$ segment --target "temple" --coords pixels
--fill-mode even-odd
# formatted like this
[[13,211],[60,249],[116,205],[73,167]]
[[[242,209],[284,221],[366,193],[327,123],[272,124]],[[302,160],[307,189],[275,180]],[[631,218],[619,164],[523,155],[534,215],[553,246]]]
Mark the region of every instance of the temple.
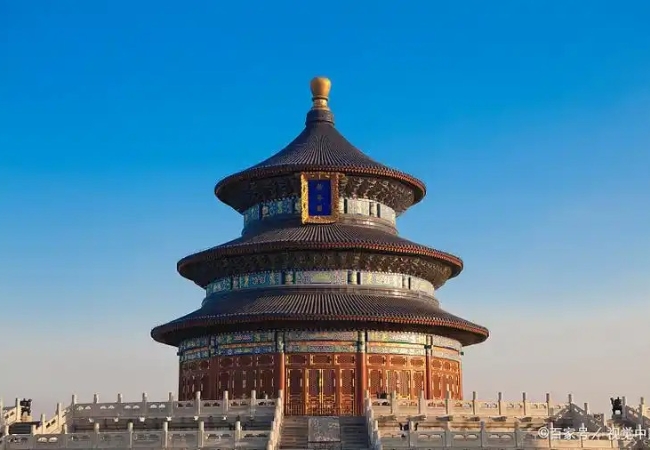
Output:
[[462,364],[463,347],[486,341],[489,330],[441,309],[437,291],[464,268],[459,257],[406,240],[398,235],[396,218],[425,197],[425,185],[416,178],[375,161],[353,146],[337,131],[329,104],[330,80],[318,77],[311,81],[312,102],[303,131],[284,149],[254,166],[223,179],[215,187],[215,196],[243,216],[242,237],[181,259],[178,272],[206,292],[197,310],[151,330],[152,339],[176,348],[179,359],[179,392],[158,401],[143,393],[141,399],[125,401],[119,393],[114,401],[101,401],[97,393],[91,401],[81,403],[74,394],[66,406],[59,403],[51,416],[32,417],[32,400],[18,398],[13,405],[0,405],[0,450],[65,449],[222,449],[277,450],[281,449],[374,450],[472,448],[492,449],[649,448],[650,408],[643,399],[635,406],[624,397],[611,398],[612,415],[592,412],[588,403],[577,404],[571,394],[559,401],[548,394],[536,400],[524,393],[517,399],[507,399],[499,392],[492,399],[463,398]]
[[266,160],[220,181],[215,188],[216,196],[243,216],[242,237],[187,257],[178,262],[178,272],[206,291],[200,309],[152,330],[155,341],[178,347],[180,371],[179,399],[191,399],[197,390],[208,399],[221,399],[225,390],[238,397],[253,389],[270,397],[286,391],[286,415],[361,415],[365,390],[379,397],[394,391],[402,398],[416,400],[423,390],[427,398],[443,399],[448,391],[453,399],[462,399],[461,348],[484,341],[489,336],[486,329],[442,310],[436,295],[439,288],[462,271],[463,264],[459,257],[406,240],[398,235],[396,223],[400,215],[425,197],[424,182],[375,161],[348,142],[336,128],[328,103],[330,80],[316,77],[311,83],[313,106],[307,114],[305,128],[290,144]]

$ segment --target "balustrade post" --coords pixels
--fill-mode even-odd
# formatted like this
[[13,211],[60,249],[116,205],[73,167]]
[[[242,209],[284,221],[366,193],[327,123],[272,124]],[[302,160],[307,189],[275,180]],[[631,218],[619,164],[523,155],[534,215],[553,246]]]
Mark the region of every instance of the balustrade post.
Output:
[[45,414],[42,413],[40,417],[40,433],[43,434],[45,433],[46,422],[46,418]]
[[390,412],[393,416],[393,414],[397,414],[398,407],[397,402],[397,395],[395,391],[394,391],[390,393]]
[[169,392],[168,395],[168,411],[169,417],[173,417],[174,413],[175,413],[175,400],[173,392]]
[[257,403],[257,394],[255,389],[254,389],[252,390],[251,391],[251,395],[249,408],[251,416],[252,415],[254,415],[256,409]]
[[98,402],[99,404],[99,394],[97,393],[96,392],[93,396],[93,403],[97,404]]
[[92,440],[95,448],[98,448],[100,443],[100,424],[96,421],[93,426],[93,436]]
[[62,424],[63,420],[63,407],[61,403],[59,402],[57,405],[56,410],[57,422],[59,426]]
[[197,416],[200,416],[201,412],[201,393],[200,391],[196,391],[195,394],[195,412]]
[[3,400],[0,396],[0,426],[1,428],[4,424],[4,415],[5,417],[4,410],[4,405]]
[[408,448],[412,448],[416,447],[416,442],[414,442],[414,437],[412,432],[413,430],[413,422],[409,419],[407,423],[408,425],[407,435],[408,441]]
[[421,415],[426,415],[426,405],[425,394],[423,390],[419,392],[418,401],[418,414]]
[[519,421],[514,422],[514,435],[515,447],[519,448],[523,447],[522,430],[521,432]]
[[15,407],[17,419],[17,421],[21,421],[22,417],[22,416],[19,397],[18,399],[17,397],[15,400]]
[[586,415],[589,415],[590,413],[590,409],[589,404],[590,403],[586,402],[584,404],[584,410]]
[[37,429],[36,425],[31,425],[30,428],[30,433],[33,437],[36,433],[37,435]]
[[452,447],[453,445],[453,437],[451,429],[451,425],[449,421],[445,421],[447,422],[444,422],[444,446],[447,447]]
[[529,403],[527,398],[527,394],[526,392],[522,392],[522,393],[523,413],[524,417],[528,417],[529,411]]
[[3,436],[5,436],[9,435],[9,426],[5,424],[5,426],[4,424],[2,428],[3,430]]
[[499,416],[504,416],[505,411],[503,399],[503,394],[502,392],[498,392],[498,412]]
[[472,393],[472,403],[471,401],[472,407],[472,415],[476,416],[478,414],[477,401],[477,393],[478,392],[474,391]]
[[199,448],[203,448],[205,445],[205,424],[203,420],[200,420],[198,424],[198,434],[197,438],[198,446]]
[[570,392],[568,395],[569,412],[573,412],[574,409],[573,396]]
[[127,425],[127,432],[128,434],[127,439],[127,443],[128,447],[126,448],[133,448],[133,423],[131,422],[130,421]]
[[446,390],[445,399],[445,414],[449,416],[450,414],[451,416],[451,394],[449,390],[449,389]]
[[486,431],[486,426],[485,421],[482,420],[480,423],[480,437],[481,447],[488,447],[488,435]]
[[162,424],[162,448],[165,449],[169,447],[169,423],[165,420]]
[[223,413],[227,415],[229,410],[229,394],[227,390],[226,389],[223,393],[223,401],[222,405],[223,409]]
[[117,393],[117,403],[120,404],[123,402],[123,397],[122,393]]
[[546,393],[546,401],[547,415],[550,416],[552,415],[552,402],[551,395],[550,393]]
[[640,424],[641,428],[645,429],[645,424],[647,420],[647,418],[645,415],[645,409],[646,409],[644,396],[640,398],[639,411],[639,415],[641,423]]
[[234,432],[235,437],[235,441],[236,443],[240,441],[241,439],[242,430],[241,427],[241,423],[238,419],[235,423],[235,434]]
[[147,417],[148,415],[148,406],[147,408],[148,401],[148,397],[146,392],[143,392],[142,395],[142,407],[141,405],[142,411],[142,415],[143,417]]
[[625,419],[627,418],[627,401],[626,396],[624,396],[621,398],[622,402],[622,418]]
[[63,424],[61,430],[62,447],[65,448],[69,447],[68,446],[68,428],[67,424]]

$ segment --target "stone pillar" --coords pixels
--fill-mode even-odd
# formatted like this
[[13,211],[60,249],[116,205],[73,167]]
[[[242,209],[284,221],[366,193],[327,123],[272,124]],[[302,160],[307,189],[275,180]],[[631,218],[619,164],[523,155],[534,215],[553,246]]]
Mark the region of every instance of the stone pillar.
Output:
[[202,448],[204,447],[205,435],[205,425],[203,420],[200,420],[198,424],[198,433],[197,440],[198,448]]
[[131,422],[130,421],[127,425],[128,438],[127,447],[129,449],[133,447],[133,423]]
[[529,411],[529,403],[527,399],[527,393],[523,391],[522,395],[523,411],[524,417],[528,417]]
[[503,396],[502,392],[498,392],[498,406],[499,416],[503,416],[505,412],[504,404],[503,400]]
[[477,393],[478,392],[474,391],[472,393],[472,415],[475,416],[477,415]]
[[168,399],[168,406],[169,416],[172,417],[173,417],[175,410],[175,403],[174,394],[171,392],[169,392]]
[[169,423],[166,421],[162,423],[162,447],[163,449],[168,448],[169,436]]
[[201,393],[200,391],[196,391],[195,394],[195,402],[194,400],[195,405],[196,415],[199,416],[200,416],[201,412]]
[[480,434],[481,448],[489,447],[488,446],[488,435],[486,431],[486,426],[485,421],[481,421],[480,424]]
[[96,448],[99,446],[100,440],[100,435],[99,437],[100,431],[100,424],[96,422],[95,422],[93,428],[94,426],[94,432],[93,441],[95,445],[95,449]]
[[638,413],[640,418],[641,423],[640,424],[641,428],[645,429],[646,427],[646,421],[647,419],[645,415],[645,409],[646,409],[644,397],[640,397],[640,401]]
[[227,415],[229,410],[229,401],[230,401],[229,397],[229,393],[226,389],[223,393],[223,404],[222,402],[223,411],[224,415]]

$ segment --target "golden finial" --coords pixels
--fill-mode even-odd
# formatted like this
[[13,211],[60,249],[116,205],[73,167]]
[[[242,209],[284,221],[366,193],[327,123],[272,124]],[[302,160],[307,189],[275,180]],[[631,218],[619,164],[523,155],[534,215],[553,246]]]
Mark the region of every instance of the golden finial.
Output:
[[316,77],[311,80],[310,86],[312,94],[312,98],[313,104],[312,109],[329,110],[328,101],[329,94],[331,87],[331,82],[328,78],[324,77]]

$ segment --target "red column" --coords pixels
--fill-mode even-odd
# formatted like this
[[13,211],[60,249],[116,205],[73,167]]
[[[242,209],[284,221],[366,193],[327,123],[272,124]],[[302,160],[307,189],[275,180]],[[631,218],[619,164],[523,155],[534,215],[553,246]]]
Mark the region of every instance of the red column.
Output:
[[356,372],[357,372],[355,377],[357,386],[355,400],[356,405],[355,410],[357,415],[363,414],[364,402],[365,397],[368,386],[368,380],[367,365],[365,349],[361,348],[357,351]]
[[284,394],[285,400],[288,395],[286,383],[285,357],[284,352],[277,352],[276,355],[276,360],[275,364],[276,370],[276,374],[274,374],[274,378],[277,382],[276,389],[276,398],[278,394],[278,390],[282,389]]
[[431,359],[431,346],[427,345],[425,348],[426,359],[425,372],[425,377],[426,379],[424,384],[425,386],[425,399],[431,399],[431,386],[432,382]]

